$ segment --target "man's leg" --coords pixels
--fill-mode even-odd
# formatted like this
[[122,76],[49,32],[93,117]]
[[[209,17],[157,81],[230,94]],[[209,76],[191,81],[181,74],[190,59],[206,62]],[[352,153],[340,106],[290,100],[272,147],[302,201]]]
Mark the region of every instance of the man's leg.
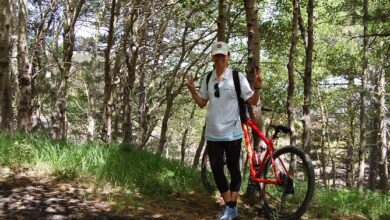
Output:
[[224,201],[227,206],[224,213],[221,218],[222,220],[234,218],[238,216],[237,201],[241,184],[240,162],[241,144],[241,139],[237,140],[228,142],[225,143],[226,161],[231,176],[231,180],[229,192],[223,194]]
[[[222,196],[223,197],[229,190],[229,186],[226,177],[224,173],[224,153],[223,142],[207,141],[207,147],[209,158],[211,169],[218,189]],[[229,197],[230,197],[230,193],[229,193]]]
[[230,189],[231,193],[230,194],[233,201],[237,201],[238,195],[239,190],[240,190],[241,183],[242,177],[241,179],[240,165],[241,143],[241,139],[238,139],[238,140],[227,142],[227,146],[225,148],[226,154],[226,158],[227,166],[229,170],[231,177]]

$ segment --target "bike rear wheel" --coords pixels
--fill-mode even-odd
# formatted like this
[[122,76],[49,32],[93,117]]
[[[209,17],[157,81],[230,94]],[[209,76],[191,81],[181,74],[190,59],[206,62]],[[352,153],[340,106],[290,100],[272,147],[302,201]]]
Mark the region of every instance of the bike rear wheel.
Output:
[[[273,157],[275,163],[276,173],[280,176],[282,183],[278,185],[272,184],[265,184],[263,190],[263,210],[267,217],[271,219],[292,220],[299,219],[306,211],[314,193],[315,183],[314,169],[311,161],[308,155],[304,153],[304,151],[296,147],[288,146],[277,150],[274,152]],[[272,165],[271,158],[268,158],[264,172],[264,177],[267,179],[276,179],[274,169]]]

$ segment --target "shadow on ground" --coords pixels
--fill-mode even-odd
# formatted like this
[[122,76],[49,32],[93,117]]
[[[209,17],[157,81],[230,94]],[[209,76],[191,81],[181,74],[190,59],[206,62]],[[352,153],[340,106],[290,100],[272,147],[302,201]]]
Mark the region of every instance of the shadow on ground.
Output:
[[58,220],[63,219],[139,219],[112,214],[109,211],[109,207],[108,203],[96,201],[93,197],[89,189],[85,188],[76,188],[68,184],[52,182],[47,179],[42,179],[23,174],[17,174],[14,173],[0,178],[0,219],[54,219]]
[[[182,194],[174,193],[163,203],[154,201],[140,202],[134,201],[135,195],[130,196],[129,192],[117,191],[116,192],[99,190],[74,182],[66,182],[57,180],[46,175],[41,175],[28,170],[14,170],[0,167],[0,219],[20,220],[24,219],[45,220],[86,219],[109,219],[122,220],[126,219],[130,220],[135,219],[170,219],[208,220],[215,219],[215,214],[219,208],[218,199],[214,198],[207,194],[200,194],[190,193]],[[251,213],[242,206],[240,220],[245,219],[262,219],[257,217],[255,213]],[[120,207],[120,200],[131,198],[134,200],[126,202]],[[110,196],[113,200],[109,200]]]

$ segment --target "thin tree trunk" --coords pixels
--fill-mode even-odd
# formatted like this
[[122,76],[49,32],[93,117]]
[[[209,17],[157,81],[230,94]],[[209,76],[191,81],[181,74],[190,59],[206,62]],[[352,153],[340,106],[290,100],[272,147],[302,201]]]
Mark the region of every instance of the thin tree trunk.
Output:
[[353,73],[349,73],[348,78],[348,87],[349,93],[347,103],[348,103],[349,127],[349,137],[347,143],[347,147],[346,168],[347,173],[346,176],[347,176],[346,185],[347,187],[351,187],[355,185],[355,180],[354,176],[355,170],[355,161],[354,157],[355,141],[355,127],[354,123],[356,111],[355,112],[354,101],[354,78],[352,74]]
[[[121,110],[123,109],[122,106],[124,106],[120,103],[122,103],[121,99],[123,98],[122,91],[118,91],[115,97],[114,101],[113,118],[112,136],[112,140],[115,141],[117,141],[120,136],[121,131],[120,130],[120,123],[122,120],[121,116],[122,118]],[[117,89],[120,90],[120,88]]]
[[103,110],[103,125],[101,134],[101,138],[103,141],[110,142],[112,138],[112,112],[113,102],[112,98],[113,82],[112,84],[113,78],[113,73],[111,70],[111,61],[110,57],[112,48],[114,43],[114,29],[115,25],[116,15],[117,0],[112,0],[110,12],[110,18],[108,35],[107,46],[104,55],[105,59],[104,72],[104,81],[105,85],[104,87]]
[[[328,135],[328,130],[329,118],[325,107],[321,99],[320,100],[320,110],[322,120],[321,133],[321,152],[320,161],[322,170],[321,171],[321,177],[325,186],[328,186],[327,180],[326,169],[327,163],[325,151],[326,138],[328,142],[329,140],[330,142]],[[329,147],[328,151],[329,153],[328,158],[332,158],[332,156],[330,153],[330,146],[327,147]],[[318,97],[321,97],[320,91],[318,91]],[[333,166],[334,162],[334,161],[331,159],[332,163]],[[328,144],[329,146],[329,141]]]
[[97,69],[98,61],[97,63],[98,54],[97,47],[99,40],[100,34],[100,30],[102,19],[107,7],[104,3],[99,10],[97,18],[95,25],[95,30],[94,37],[92,43],[92,58],[90,66],[90,70],[89,75],[87,72],[86,83],[86,88],[88,100],[87,121],[88,122],[87,133],[87,140],[92,141],[95,137],[95,113],[96,115],[95,96],[96,92],[95,77]]
[[203,134],[204,134],[206,125],[205,123],[202,129],[202,134],[201,139],[199,143],[194,157],[193,164],[192,166],[195,168],[199,165],[200,157],[201,159],[201,154],[203,150],[205,143],[205,138]]
[[368,26],[367,22],[368,14],[368,0],[363,0],[363,24],[364,28],[363,33],[364,37],[363,38],[363,52],[362,63],[363,61],[362,68],[361,84],[360,101],[360,138],[359,161],[359,173],[358,178],[357,185],[359,192],[363,192],[364,187],[365,167],[365,162],[366,140],[366,112],[365,108],[366,104],[366,95],[367,75],[366,70],[368,61],[366,56],[368,41],[367,32]]
[[137,140],[137,144],[139,148],[143,148],[147,141],[148,127],[148,122],[147,117],[149,109],[148,105],[147,100],[146,82],[147,78],[145,75],[145,71],[140,71],[139,82],[139,89],[138,106],[138,110],[139,118],[138,116],[139,127],[139,131]]
[[183,163],[184,165],[186,151],[187,147],[187,137],[190,130],[191,129],[192,121],[194,117],[195,111],[197,107],[196,105],[193,105],[190,115],[189,119],[186,122],[185,131],[184,129],[181,145],[181,163]]
[[170,84],[172,84],[171,86],[169,85],[168,86],[166,89],[166,98],[167,100],[166,107],[162,123],[161,127],[161,131],[159,145],[156,154],[157,155],[161,156],[165,146],[166,141],[167,141],[168,121],[171,115],[173,104],[174,97],[172,94],[172,89],[173,84],[171,82]]
[[[257,70],[261,71],[259,66],[260,62],[260,29],[259,25],[258,14],[257,1],[253,0],[244,0],[244,5],[246,17],[247,31],[247,35],[248,39],[247,43],[248,49],[248,61],[246,66],[246,70],[247,78],[252,88],[254,87],[255,73]],[[248,105],[248,108],[250,116],[260,130],[265,133],[264,125],[262,116],[261,107],[261,98],[260,96],[257,106],[252,106]],[[254,184],[250,175],[249,174],[248,179],[249,183],[247,187],[246,192],[248,196],[254,196],[253,192]],[[253,146],[255,151],[260,152],[260,139],[257,134],[252,135],[253,139]],[[254,131],[251,132],[255,133]],[[261,74],[261,72],[258,73]]]
[[60,70],[61,77],[60,78],[60,84],[59,88],[57,92],[56,99],[53,112],[52,113],[52,139],[66,139],[67,134],[66,119],[66,106],[67,84],[72,64],[72,58],[74,49],[75,37],[75,26],[76,22],[80,15],[81,9],[85,2],[85,0],[81,0],[79,1],[73,1],[68,4],[64,12],[63,35],[63,58],[61,63],[57,60]]
[[312,85],[312,65],[313,43],[314,45],[313,36],[313,11],[314,7],[313,0],[308,0],[307,12],[308,14],[307,43],[307,47],[305,51],[306,55],[305,69],[304,82],[304,94],[303,115],[302,119],[303,129],[302,140],[303,148],[306,152],[310,152],[311,134],[310,136],[311,131],[310,106],[311,108]]
[[[18,22],[18,13],[19,1],[12,1],[11,7],[12,19],[12,24],[16,24],[17,25],[12,25],[12,32],[10,40],[11,53],[10,56],[10,80],[12,95],[12,100],[16,100],[16,101],[20,100],[20,95],[19,84],[18,75],[19,77],[18,64],[18,33],[19,29]],[[17,108],[18,108],[18,104],[16,103]]]
[[288,77],[287,100],[287,110],[288,124],[292,132],[290,139],[290,145],[295,145],[296,143],[296,135],[294,125],[295,121],[294,102],[293,97],[294,99],[295,82],[294,77],[295,79],[294,72],[294,66],[296,50],[297,42],[297,37],[298,15],[298,0],[293,0],[293,17],[291,35],[291,42],[289,56],[289,61],[287,65],[288,73]]
[[[135,47],[131,47],[132,52],[131,53],[131,59],[125,50],[124,52],[126,57],[125,60],[128,72],[128,75],[125,81],[124,95],[123,116],[124,121],[123,124],[123,128],[124,136],[123,143],[130,143],[133,141],[132,138],[133,134],[132,127],[132,119],[131,121],[132,107],[131,103],[132,97],[132,93],[134,85],[135,77],[135,72],[136,64],[138,56],[138,47],[133,46]],[[123,49],[126,50],[126,48]]]
[[299,0],[297,0],[298,12],[298,23],[301,34],[301,37],[303,41],[305,49],[308,47],[308,41],[306,31],[305,25],[302,17],[301,12],[300,4]]
[[[246,68],[247,77],[249,82],[252,87],[254,82],[256,69],[259,68],[260,58],[260,30],[258,18],[258,10],[257,5],[255,0],[244,0],[244,4],[246,15],[247,31],[248,41],[247,46],[248,44],[248,60]],[[261,131],[265,132],[261,109],[261,98],[256,106],[251,107],[250,112],[252,118]],[[259,145],[260,140],[257,135],[254,135],[254,142],[253,146],[257,149]]]
[[12,111],[12,98],[10,76],[10,71],[9,67],[10,61],[9,57],[10,47],[10,35],[12,31],[12,20],[11,5],[9,0],[0,0],[0,56],[0,113],[1,111],[0,118],[1,123],[0,125],[0,129],[7,132],[12,132],[12,120],[13,116]]
[[[369,127],[368,129],[370,132],[368,136],[369,139],[368,144],[369,148],[368,169],[368,188],[372,190],[374,190],[375,189],[376,181],[378,174],[378,168],[379,154],[380,150],[378,146],[379,142],[378,139],[379,135],[379,114],[374,113],[370,118],[369,123],[368,122]],[[372,100],[372,105],[369,106],[369,112],[377,112],[379,113],[379,105],[378,100],[374,97]],[[377,80],[373,78],[373,82],[377,82]],[[377,91],[373,92],[377,94]],[[377,90],[377,85],[376,88]]]
[[219,12],[217,23],[218,27],[217,32],[217,40],[220,41],[226,42],[226,29],[227,11],[227,5],[226,0],[219,0],[219,8],[218,12]]
[[27,19],[26,8],[27,0],[19,0],[18,31],[18,62],[19,82],[20,96],[18,108],[17,124],[18,130],[23,132],[27,132],[31,130],[32,101],[32,66],[28,58],[27,32]]
[[[132,113],[132,109],[131,100],[132,102],[134,84],[136,77],[136,69],[137,63],[140,44],[141,44],[144,38],[147,23],[146,20],[148,20],[150,10],[146,12],[148,5],[144,5],[144,10],[146,14],[141,22],[137,24],[136,28],[134,28],[135,22],[139,18],[139,14],[138,10],[133,9],[131,13],[130,18],[126,25],[126,30],[123,41],[123,48],[125,56],[125,62],[127,67],[128,73],[126,80],[126,85],[124,89],[124,107],[123,111],[124,117],[123,129],[124,135],[123,143],[131,143],[133,134],[131,117]],[[129,32],[132,36],[132,39],[129,39]],[[127,45],[129,40],[131,40],[128,47]]]
[[388,132],[386,124],[387,107],[386,104],[386,95],[385,84],[386,86],[385,71],[381,68],[379,75],[379,84],[378,88],[379,102],[379,121],[380,135],[379,146],[381,150],[381,159],[380,161],[381,173],[380,177],[381,183],[380,185],[383,192],[388,192],[389,186],[388,160],[388,151],[387,132]]

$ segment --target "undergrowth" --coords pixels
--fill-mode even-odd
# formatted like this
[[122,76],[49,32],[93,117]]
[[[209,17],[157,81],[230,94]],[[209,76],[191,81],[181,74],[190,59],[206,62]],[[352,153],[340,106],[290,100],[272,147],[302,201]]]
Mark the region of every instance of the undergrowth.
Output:
[[[93,142],[82,144],[74,144],[67,142],[53,141],[41,136],[15,134],[11,136],[0,133],[0,165],[7,166],[28,166],[33,168],[48,167],[51,173],[60,178],[84,181],[97,185],[108,185],[136,191],[141,193],[144,197],[163,200],[173,193],[193,191],[198,192],[204,191],[199,174],[199,170],[182,164],[178,161],[168,160],[146,151],[137,149],[131,146],[124,147],[115,143],[110,145]],[[367,191],[360,193],[353,189],[346,188],[335,190],[317,187],[309,212],[311,216],[318,218],[328,218],[333,212],[348,215],[363,213],[371,219],[390,219],[390,196],[379,192]]]

